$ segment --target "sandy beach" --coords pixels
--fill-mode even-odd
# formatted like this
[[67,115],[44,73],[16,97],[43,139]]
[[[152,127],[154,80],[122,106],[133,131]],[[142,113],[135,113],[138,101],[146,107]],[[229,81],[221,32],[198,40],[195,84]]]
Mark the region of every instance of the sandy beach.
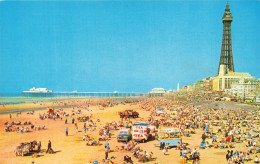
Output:
[[[110,151],[108,155],[108,159],[119,164],[124,163],[123,159],[125,155],[130,156],[134,163],[139,163],[137,158],[133,157],[131,151],[117,149],[123,144],[117,142],[117,137],[120,129],[125,127],[120,127],[116,130],[111,129],[111,138],[107,141],[100,141],[100,146],[86,146],[86,141],[82,140],[84,133],[84,122],[79,122],[76,117],[85,116],[90,116],[90,118],[97,125],[93,128],[88,126],[90,122],[87,122],[88,129],[85,133],[92,138],[98,140],[99,136],[99,130],[108,123],[122,121],[122,120],[117,113],[125,110],[132,109],[139,112],[139,118],[132,118],[129,120],[133,122],[140,120],[148,120],[152,112],[152,106],[146,105],[146,109],[144,109],[144,102],[124,103],[115,104],[111,107],[100,107],[100,105],[95,105],[96,102],[89,105],[89,107],[84,107],[90,102],[86,100],[68,100],[60,102],[55,102],[57,106],[77,105],[80,107],[63,108],[63,111],[70,116],[64,116],[62,120],[60,118],[52,119],[39,119],[39,114],[47,113],[47,109],[35,111],[33,115],[28,113],[28,111],[21,112],[21,114],[12,113],[2,114],[0,116],[0,163],[41,163],[87,163],[90,161],[102,161],[105,157],[105,143],[108,142],[110,146]],[[190,137],[182,136],[182,142],[187,143],[191,149],[197,148],[200,154],[200,163],[227,163],[226,156],[228,150],[248,151],[248,147],[245,147],[243,142],[239,143],[235,143],[235,148],[222,149],[218,148],[200,149],[201,137],[204,132],[202,128],[199,128],[195,130],[195,134],[191,134]],[[158,140],[153,140],[138,144],[143,151],[153,152],[153,160],[145,163],[157,163],[161,164],[174,163],[181,163],[180,149],[179,151],[174,148],[168,149],[166,155],[159,149]],[[20,156],[15,156],[14,149],[22,142],[28,142],[33,140],[40,141],[42,145],[41,150],[41,156],[33,157],[33,153],[24,157]],[[29,128],[30,132],[19,133],[17,132],[5,132],[6,125],[3,124],[7,121],[9,123],[13,121],[21,121],[22,124],[26,121],[31,123],[35,126],[45,127],[47,129],[41,130],[31,130],[30,125],[17,125],[20,127],[24,126]],[[35,103],[19,104],[21,109],[31,109],[50,106],[54,103],[52,102],[44,102],[44,104]],[[52,144],[52,149],[56,152],[53,154],[46,154],[47,147],[49,139]],[[189,105],[177,104],[173,103],[169,105],[174,105],[189,110]],[[154,119],[158,119],[163,118],[160,116],[154,116]],[[163,106],[166,112],[169,112],[167,106]],[[68,136],[65,135],[65,129],[68,128]],[[251,159],[254,159],[255,154],[250,155]],[[129,121],[124,119],[123,124],[125,126],[126,122]],[[213,128],[213,132],[217,130],[218,126]],[[78,110],[82,110],[80,114],[76,114]],[[74,129],[77,122],[78,130]],[[14,110],[16,107],[10,107],[10,110]],[[252,160],[244,163],[253,163],[253,160]],[[259,121],[256,128],[259,130]],[[74,117],[75,123],[71,124]],[[104,100],[94,100],[97,101],[104,102]],[[66,118],[68,123],[66,125],[65,123]],[[202,109],[201,103],[199,108]],[[259,141],[259,137],[255,140]],[[54,109],[58,110],[59,108]]]

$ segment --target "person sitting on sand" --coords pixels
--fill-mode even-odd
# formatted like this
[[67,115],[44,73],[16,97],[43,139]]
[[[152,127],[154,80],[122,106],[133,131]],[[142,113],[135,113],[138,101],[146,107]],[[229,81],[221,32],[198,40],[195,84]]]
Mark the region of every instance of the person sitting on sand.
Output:
[[222,144],[224,145],[224,148],[228,148],[229,146],[229,144],[227,143]]
[[255,157],[254,163],[259,163],[259,160],[257,154]]
[[96,145],[97,143],[97,142],[94,138],[92,144],[92,145]]
[[246,153],[244,160],[247,161],[249,161],[250,157],[249,158],[249,153]]
[[89,140],[86,141],[86,142],[87,147],[88,146],[90,145]]
[[229,148],[234,148],[233,143],[231,142],[229,142],[229,146],[228,144]]
[[199,161],[200,160],[199,153],[195,153],[193,156],[194,161]]
[[114,161],[113,163],[110,159],[107,164],[114,164]]
[[132,158],[127,155],[124,156],[124,161],[128,162],[126,163],[133,161],[130,159]]
[[209,141],[206,141],[205,146],[205,148],[210,148],[210,146],[208,142]]
[[93,164],[98,164],[100,163],[96,160],[97,161],[93,161]]
[[132,152],[133,154],[133,156],[137,157],[138,159],[140,150],[137,150]]
[[219,143],[215,142],[214,143],[214,148],[218,148],[218,146],[221,150],[222,149],[224,148],[224,144],[220,141]]
[[103,159],[100,164],[106,164],[105,160]]

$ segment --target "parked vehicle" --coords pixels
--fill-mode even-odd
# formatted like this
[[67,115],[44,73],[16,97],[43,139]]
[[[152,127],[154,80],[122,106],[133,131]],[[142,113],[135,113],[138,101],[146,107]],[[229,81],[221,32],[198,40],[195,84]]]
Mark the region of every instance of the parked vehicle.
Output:
[[120,118],[124,118],[126,116],[128,118],[138,118],[139,117],[139,113],[135,111],[131,110],[126,110],[123,112],[119,112]]
[[158,137],[159,145],[160,147],[161,143],[169,144],[169,146],[177,146],[178,142],[181,144],[182,143],[182,139],[180,135],[180,129],[178,128],[168,128],[166,129],[159,129],[158,132]]
[[254,100],[253,98],[245,98],[245,102],[247,103],[251,103],[255,101]]
[[83,117],[79,117],[77,118],[79,122],[85,122],[89,120],[89,116],[81,116]]
[[133,126],[133,140],[137,141],[141,141],[143,142],[149,140],[151,136],[150,131],[149,127],[148,129],[149,124],[147,122],[141,121],[136,121],[134,125]]
[[124,128],[126,129],[120,129],[119,135],[117,137],[117,141],[120,142],[127,142],[131,140],[132,136],[129,128]]

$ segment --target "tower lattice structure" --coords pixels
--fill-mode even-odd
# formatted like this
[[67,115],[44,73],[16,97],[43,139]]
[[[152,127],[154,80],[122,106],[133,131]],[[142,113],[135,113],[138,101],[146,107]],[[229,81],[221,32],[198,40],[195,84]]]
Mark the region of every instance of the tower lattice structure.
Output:
[[231,25],[233,18],[230,11],[229,5],[227,2],[224,14],[222,18],[223,26],[223,31],[222,42],[221,53],[219,65],[219,71],[220,69],[220,65],[225,65],[226,69],[225,73],[227,73],[227,70],[235,72],[234,67],[233,56],[232,47],[231,30]]

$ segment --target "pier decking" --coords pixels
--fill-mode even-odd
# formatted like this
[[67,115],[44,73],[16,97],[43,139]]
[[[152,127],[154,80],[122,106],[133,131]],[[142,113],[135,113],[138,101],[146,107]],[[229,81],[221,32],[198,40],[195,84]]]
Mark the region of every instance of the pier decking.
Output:
[[152,97],[163,96],[163,93],[148,93],[130,92],[59,92],[43,93],[27,92],[23,92],[22,95],[26,97]]

